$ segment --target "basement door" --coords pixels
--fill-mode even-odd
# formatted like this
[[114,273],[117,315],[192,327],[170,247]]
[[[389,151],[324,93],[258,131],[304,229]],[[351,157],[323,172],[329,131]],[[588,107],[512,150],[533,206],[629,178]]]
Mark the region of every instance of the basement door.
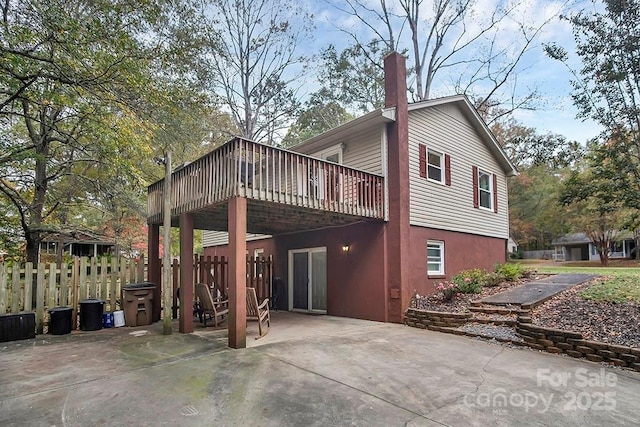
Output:
[[326,273],[327,269],[326,254],[326,247],[321,247],[317,248],[311,248],[292,250],[288,252],[289,288],[289,311],[302,311],[326,314],[327,308],[327,286]]

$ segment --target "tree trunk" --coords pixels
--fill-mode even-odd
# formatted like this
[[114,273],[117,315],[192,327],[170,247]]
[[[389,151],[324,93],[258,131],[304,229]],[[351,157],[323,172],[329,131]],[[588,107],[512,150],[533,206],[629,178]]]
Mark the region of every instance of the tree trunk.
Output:
[[608,266],[609,264],[608,242],[604,243],[606,244],[598,245],[597,248],[600,260],[602,266]]
[[25,234],[26,246],[26,262],[31,262],[37,264],[39,260],[39,252],[41,240],[41,237],[39,232],[31,230],[24,230]]

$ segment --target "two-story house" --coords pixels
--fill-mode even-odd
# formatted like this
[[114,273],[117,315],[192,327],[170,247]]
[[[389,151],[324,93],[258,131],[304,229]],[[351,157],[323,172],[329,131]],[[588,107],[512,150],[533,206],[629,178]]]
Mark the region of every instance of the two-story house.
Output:
[[[362,116],[284,151],[237,138],[175,176],[173,223],[187,228],[186,241],[193,226],[207,230],[203,237],[204,255],[228,255],[235,266],[230,282],[242,282],[246,273],[241,265],[245,255],[273,255],[275,273],[284,285],[279,291],[278,308],[326,313],[333,315],[400,323],[413,293],[432,294],[435,283],[449,278],[464,268],[492,268],[495,263],[505,262],[507,241],[509,237],[507,187],[507,178],[518,173],[467,98],[461,95],[407,104],[405,57],[393,52],[385,58],[385,107]],[[160,182],[150,187],[150,241],[161,219],[159,200]]]

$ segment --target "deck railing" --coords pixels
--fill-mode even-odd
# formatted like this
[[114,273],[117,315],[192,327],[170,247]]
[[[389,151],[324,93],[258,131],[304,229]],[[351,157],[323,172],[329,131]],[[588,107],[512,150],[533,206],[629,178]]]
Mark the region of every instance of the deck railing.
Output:
[[[202,209],[233,197],[241,197],[364,217],[384,218],[384,177],[282,149],[237,138],[172,173],[172,215],[178,215]],[[148,187],[148,222],[157,223],[162,222],[162,194],[164,181],[160,180]]]

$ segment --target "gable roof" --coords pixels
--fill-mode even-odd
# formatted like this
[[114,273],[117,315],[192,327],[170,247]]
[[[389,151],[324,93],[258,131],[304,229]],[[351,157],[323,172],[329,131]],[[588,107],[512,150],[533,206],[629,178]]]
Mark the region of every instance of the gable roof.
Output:
[[[550,243],[554,246],[559,246],[575,244],[583,244],[592,243],[591,238],[587,234],[583,232],[568,234],[556,238]],[[618,233],[618,241],[625,240],[633,240],[634,238],[633,233],[628,231],[622,231]]]
[[518,175],[518,171],[508,157],[475,108],[465,95],[453,95],[409,104],[408,108],[409,112],[426,108],[432,108],[446,104],[454,104],[458,106],[470,124],[474,129],[498,162],[507,176],[514,176]]
[[[513,176],[518,175],[517,169],[511,162],[504,151],[480,116],[465,95],[456,95],[412,103],[407,106],[409,112],[426,108],[431,108],[446,104],[455,104],[459,106],[465,117],[476,131],[489,150],[496,159],[507,176]],[[373,126],[395,121],[396,115],[396,107],[389,107],[375,110],[306,140],[299,144],[289,148],[292,152],[309,153],[321,148],[329,141],[334,142],[339,139],[361,132]]]
[[576,233],[568,234],[561,236],[553,240],[552,243],[553,246],[559,246],[569,244],[584,244],[592,242],[590,238],[583,232],[579,232],[581,233]]
[[76,230],[72,231],[63,231],[51,233],[42,238],[42,242],[61,242],[65,244],[72,243],[94,244],[109,245],[115,245],[116,243],[113,239],[93,233],[89,231],[79,231]]

